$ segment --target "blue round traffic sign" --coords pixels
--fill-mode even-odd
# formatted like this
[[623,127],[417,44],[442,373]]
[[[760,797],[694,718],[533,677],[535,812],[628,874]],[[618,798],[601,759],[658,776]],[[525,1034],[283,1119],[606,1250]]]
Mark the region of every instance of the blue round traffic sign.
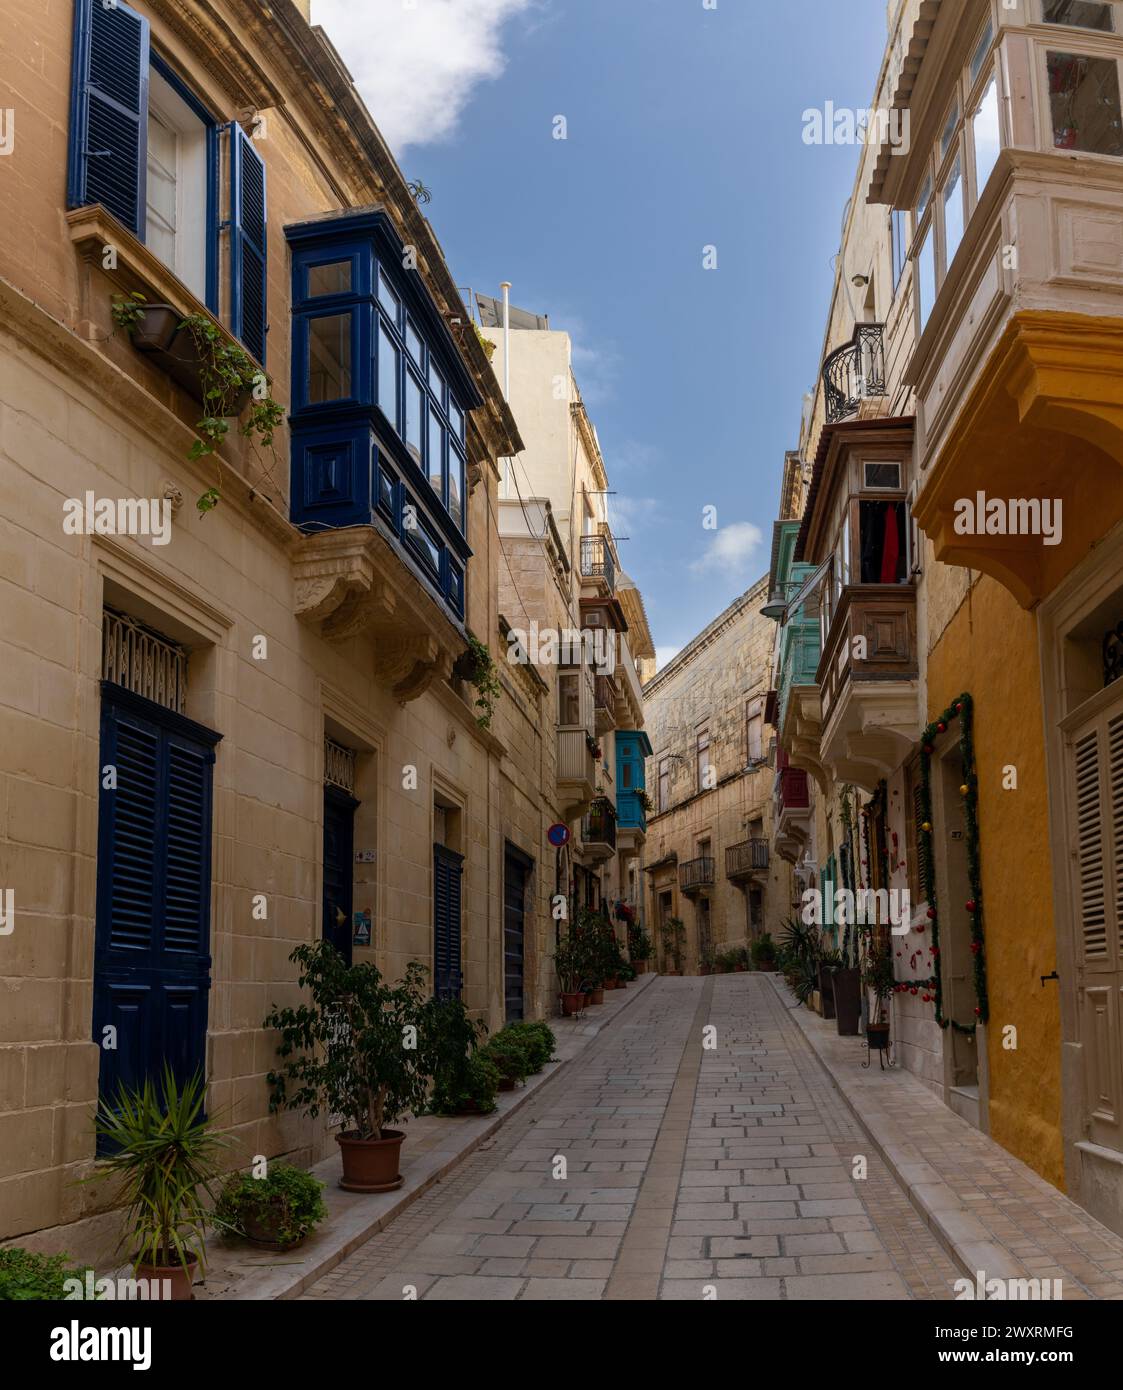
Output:
[[571,834],[569,827],[563,823],[552,824],[547,833],[547,838],[550,844],[558,849],[570,842]]

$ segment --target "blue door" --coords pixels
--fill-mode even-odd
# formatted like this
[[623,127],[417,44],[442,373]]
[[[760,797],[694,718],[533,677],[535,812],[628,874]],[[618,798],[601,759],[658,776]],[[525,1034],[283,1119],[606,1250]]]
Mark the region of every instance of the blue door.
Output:
[[349,965],[352,961],[352,946],[354,814],[360,803],[344,792],[332,786],[324,786],[323,905],[322,930],[324,939],[332,943]]
[[209,932],[211,867],[212,775],[218,734],[111,683],[103,682],[93,1017],[94,1037],[100,1049],[100,1095],[112,1100],[119,1089],[159,1075],[166,1060],[180,1080],[204,1069],[211,958]]

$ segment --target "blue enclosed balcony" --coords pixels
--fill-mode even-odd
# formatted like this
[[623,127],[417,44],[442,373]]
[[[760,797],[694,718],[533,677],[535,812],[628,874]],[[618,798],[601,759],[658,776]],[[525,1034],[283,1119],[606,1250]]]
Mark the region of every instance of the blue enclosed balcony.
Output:
[[645,844],[647,829],[646,758],[652,755],[652,746],[646,733],[641,730],[618,730],[616,734],[617,842],[618,854],[636,853]]
[[376,637],[376,661],[400,698],[412,698],[428,674],[446,674],[463,649],[467,564],[471,554],[467,537],[467,417],[483,400],[458,346],[418,271],[406,269],[405,247],[384,210],[366,208],[321,217],[285,228],[292,256],[291,521],[307,536],[295,561],[299,612],[331,638],[348,637],[365,628]]

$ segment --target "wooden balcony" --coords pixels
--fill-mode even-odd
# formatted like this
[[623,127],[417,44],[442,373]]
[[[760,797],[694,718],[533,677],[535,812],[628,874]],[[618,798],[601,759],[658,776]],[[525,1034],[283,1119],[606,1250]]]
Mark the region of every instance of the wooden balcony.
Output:
[[726,848],[726,877],[733,881],[744,881],[766,874],[769,864],[769,842],[762,838],[752,838]]
[[801,858],[809,841],[812,818],[810,787],[806,770],[789,765],[788,756],[781,750],[778,754],[778,769],[774,794],[774,830],[773,841],[777,854],[786,861],[794,864]]
[[892,585],[854,585],[844,588],[817,673],[821,706],[820,760],[833,778],[871,790],[895,770],[914,745],[922,719],[918,691],[918,659],[916,629],[916,591],[910,584]]
[[617,728],[619,693],[616,681],[612,676],[597,675],[595,679],[595,691],[594,708],[596,733],[600,735]]
[[575,818],[587,807],[595,794],[596,776],[596,760],[588,745],[589,735],[584,727],[564,727],[558,730],[558,750],[556,774],[556,785],[568,820]]
[[681,892],[688,894],[694,894],[713,887],[715,882],[715,860],[711,857],[700,857],[679,864],[679,881]]
[[617,837],[616,812],[610,802],[600,800],[583,818],[581,828],[581,847],[585,857],[597,860],[604,860],[612,857],[616,851]]

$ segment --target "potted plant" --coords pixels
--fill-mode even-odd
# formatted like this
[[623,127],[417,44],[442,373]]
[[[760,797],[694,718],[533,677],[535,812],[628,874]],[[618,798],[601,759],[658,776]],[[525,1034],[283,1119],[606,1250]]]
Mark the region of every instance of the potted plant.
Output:
[[196,1273],[205,1267],[206,1201],[221,1170],[221,1154],[231,1141],[217,1133],[204,1111],[205,1085],[199,1072],[181,1084],[166,1064],[159,1088],[147,1077],[137,1088],[121,1087],[112,1103],[102,1099],[95,1117],[95,1131],[105,1152],[91,1181],[116,1180],[127,1216],[120,1247],[129,1249],[136,1279],[146,1280],[153,1291],[160,1286],[152,1281],[166,1281],[172,1300],[190,1301]]
[[654,953],[653,943],[643,927],[637,923],[631,923],[628,929],[628,941],[630,958],[638,973],[645,973],[649,967],[649,963]]
[[555,1035],[546,1022],[526,1020],[510,1024],[503,1030],[523,1039],[530,1060],[532,1073],[540,1072],[553,1058],[556,1041]]
[[502,693],[502,686],[495,663],[487,646],[472,635],[467,647],[454,664],[453,673],[456,678],[473,685],[476,690],[477,725],[485,730],[490,728],[495,708]]
[[580,987],[583,975],[584,958],[580,942],[571,931],[565,938],[558,942],[554,953],[555,967],[558,975],[560,990],[559,996],[563,1016],[571,1016],[579,1012],[581,996]]
[[494,1109],[494,1098],[499,1079],[491,1063],[484,1062],[479,1055],[480,1044],[487,1031],[483,1023],[472,1020],[463,1001],[458,998],[439,1000],[433,997],[424,1004],[421,1034],[424,1071],[433,1079],[428,1108],[434,1114],[488,1113]]
[[73,1279],[84,1281],[85,1268],[70,1268],[68,1255],[62,1253],[49,1255],[32,1252],[20,1247],[0,1247],[0,1301],[61,1301],[68,1297],[67,1282]]
[[[740,947],[730,952],[732,970],[736,973],[742,973],[748,971],[750,963],[750,952],[748,947]],[[773,956],[773,964],[775,961],[775,950]]]
[[295,1249],[328,1213],[322,1195],[324,1185],[306,1171],[287,1163],[279,1162],[271,1165],[264,1176],[256,1177],[251,1171],[231,1174],[222,1188],[214,1213],[216,1224],[254,1244],[278,1250]]
[[893,992],[895,982],[892,949],[887,943],[871,935],[867,942],[861,972],[862,984],[873,998],[874,1006],[870,1020],[867,1024],[867,1042],[871,1050],[886,1051],[889,1046],[890,1025],[888,1015],[888,1002]]
[[371,961],[350,967],[330,942],[319,941],[298,946],[288,958],[300,966],[299,987],[309,991],[311,1001],[296,1008],[274,1009],[262,1026],[280,1031],[280,1067],[269,1073],[271,1110],[298,1108],[314,1119],[323,1110],[342,1119],[343,1131],[335,1136],[343,1159],[342,1188],[359,1192],[385,1192],[399,1187],[403,1180],[398,1170],[404,1133],[389,1126],[424,1106],[429,1080],[424,1064],[428,1053],[424,1046],[407,1047],[403,1042],[415,1028],[418,1041],[424,1042],[424,982],[427,971],[418,961],[410,962],[401,983],[391,987]]
[[495,1067],[499,1074],[499,1089],[503,1091],[512,1090],[535,1070],[531,1048],[526,1039],[508,1029],[504,1029],[490,1038],[481,1050],[484,1057]]
[[[685,925],[681,918],[671,916],[665,919],[661,925],[660,933],[664,951],[664,969],[668,975],[681,975],[684,943],[685,939]],[[672,967],[665,966],[668,956],[672,962]]]
[[764,972],[773,972],[776,968],[776,947],[770,933],[764,933],[752,945],[752,960],[756,970]]

